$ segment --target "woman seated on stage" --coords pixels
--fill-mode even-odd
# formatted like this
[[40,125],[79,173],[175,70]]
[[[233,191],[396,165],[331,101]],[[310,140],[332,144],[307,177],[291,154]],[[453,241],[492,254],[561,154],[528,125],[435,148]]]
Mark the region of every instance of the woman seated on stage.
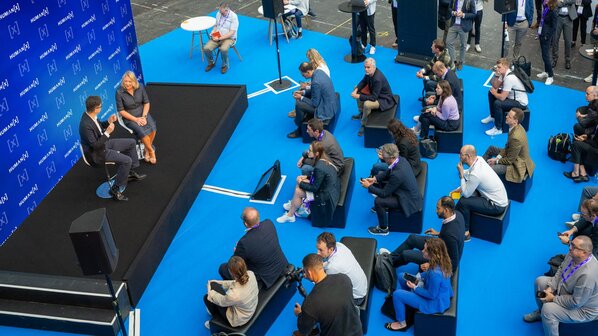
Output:
[[[234,280],[210,280],[207,284],[207,293],[204,297],[204,302],[211,316],[227,320],[232,327],[237,327],[246,324],[251,318],[255,312],[258,302],[258,295],[259,291],[257,281],[253,272],[248,270],[245,262],[241,257],[233,256],[228,260],[228,268]],[[205,325],[209,330],[209,321],[205,321]]]
[[295,222],[295,212],[305,203],[311,214],[311,219],[314,226],[327,226],[331,221],[340,196],[340,185],[336,167],[332,163],[324,151],[323,143],[315,141],[309,146],[308,156],[316,161],[315,162],[312,178],[302,175],[297,178],[297,182],[292,200],[288,201],[283,206],[286,211],[283,215],[276,219],[278,223]]
[[320,69],[330,77],[330,71],[326,63],[323,58],[317,50],[313,48],[309,48],[311,49],[308,49],[307,54],[308,61],[314,68],[315,69]]
[[419,133],[420,138],[427,138],[429,133],[429,126],[434,125],[436,130],[451,131],[456,130],[459,126],[460,122],[459,121],[460,116],[457,101],[452,95],[452,90],[449,82],[445,80],[440,80],[436,86],[436,93],[439,98],[438,106],[426,108],[421,114],[421,115],[414,118],[419,123],[412,128],[415,133]]
[[145,161],[153,164],[157,164],[155,150],[153,146],[154,139],[156,135],[156,124],[154,118],[149,114],[150,106],[148,96],[143,86],[137,80],[133,71],[127,71],[123,76],[121,82],[121,86],[116,93],[116,102],[117,110],[124,120],[125,125],[132,130],[137,138],[141,140],[145,147],[144,156]]
[[[413,132],[409,129],[400,121],[396,119],[393,119],[388,123],[387,128],[399,150],[399,156],[407,159],[412,169],[415,176],[418,176],[421,171],[421,157],[419,149],[419,144],[417,138]],[[376,176],[381,171],[387,170],[388,166],[382,159],[381,153],[377,150],[378,155],[380,162],[375,163],[372,168],[370,176]]]
[[598,168],[598,125],[591,134],[574,135],[575,142],[574,140],[571,146],[571,156],[570,161],[574,163],[572,172],[564,172],[564,175],[577,183],[589,181],[588,173],[586,167],[593,172]]
[[394,331],[404,331],[410,327],[406,323],[405,310],[406,312],[406,304],[426,314],[443,313],[450,305],[450,300],[453,295],[451,284],[452,269],[451,260],[448,254],[446,246],[443,240],[439,238],[431,238],[426,241],[423,251],[423,256],[430,261],[421,265],[423,272],[420,279],[413,282],[404,279],[404,273],[400,273],[398,279],[401,287],[393,293],[393,302],[396,314],[396,322],[390,322],[385,324],[386,329]]

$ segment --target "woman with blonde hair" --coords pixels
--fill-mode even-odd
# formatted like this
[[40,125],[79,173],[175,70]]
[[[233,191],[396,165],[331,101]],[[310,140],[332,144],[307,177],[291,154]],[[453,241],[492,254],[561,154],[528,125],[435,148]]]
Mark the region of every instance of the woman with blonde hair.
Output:
[[309,63],[311,63],[314,68],[315,69],[319,69],[326,73],[330,78],[330,71],[326,63],[323,58],[317,50],[313,48],[312,48],[307,51],[307,56]]
[[154,139],[156,135],[156,124],[154,118],[149,114],[150,106],[148,96],[143,86],[137,80],[135,74],[131,71],[126,71],[121,80],[121,87],[116,90],[116,101],[117,111],[122,117],[126,126],[132,130],[137,138],[144,144],[145,150],[144,160],[152,164],[157,164],[155,150],[153,146]]
[[[204,297],[204,302],[210,315],[219,317],[227,320],[232,327],[237,327],[246,324],[251,318],[255,312],[257,306],[259,289],[256,278],[253,272],[248,270],[245,261],[240,256],[232,256],[228,262],[228,269],[234,280],[210,280],[207,284],[207,293]],[[205,321],[205,325],[209,330],[209,321]]]
[[398,278],[400,286],[393,294],[393,302],[396,314],[396,322],[385,323],[385,329],[393,331],[404,331],[410,327],[407,325],[405,315],[406,305],[413,307],[426,314],[432,314],[444,312],[450,305],[450,300],[453,295],[453,291],[451,285],[452,267],[451,260],[448,254],[446,246],[443,240],[439,238],[431,238],[426,241],[423,251],[423,256],[429,261],[421,267],[426,270],[421,273],[421,278],[416,278],[416,280],[406,280],[404,273],[400,273]]

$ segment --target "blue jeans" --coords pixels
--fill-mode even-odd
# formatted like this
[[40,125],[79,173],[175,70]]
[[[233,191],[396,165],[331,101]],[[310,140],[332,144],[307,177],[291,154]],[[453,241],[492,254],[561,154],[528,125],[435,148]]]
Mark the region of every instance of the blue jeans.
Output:
[[406,282],[403,278],[403,272],[400,272],[398,278],[398,282],[400,286],[400,289],[397,289],[393,294],[393,302],[395,310],[395,316],[398,322],[404,322],[406,318],[405,315],[406,305],[419,309],[421,304],[425,303],[425,299],[418,295],[413,292],[407,287]]
[[301,18],[305,15],[301,12],[301,11],[295,8],[295,9],[292,10],[282,16],[286,18],[292,15],[294,15],[296,20],[297,26],[298,28],[302,28]]

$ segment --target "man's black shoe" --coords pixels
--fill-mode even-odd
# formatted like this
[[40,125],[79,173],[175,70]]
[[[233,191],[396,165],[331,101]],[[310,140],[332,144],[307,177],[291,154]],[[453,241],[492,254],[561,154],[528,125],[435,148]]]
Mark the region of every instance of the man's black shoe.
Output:
[[145,174],[140,174],[134,171],[135,170],[130,170],[128,178],[128,181],[140,181],[146,178],[148,176]]
[[360,113],[357,114],[352,116],[351,119],[354,120],[361,120],[362,118],[362,114]]
[[112,186],[109,191],[110,195],[112,195],[113,199],[117,201],[128,201],[128,198],[121,192],[120,191],[120,187],[115,184],[115,185]]
[[552,62],[552,66],[553,68],[556,67],[557,63],[557,59],[555,57]]
[[301,136],[300,131],[297,130],[292,132],[288,134],[287,133],[287,138],[291,138],[292,139],[297,138]]

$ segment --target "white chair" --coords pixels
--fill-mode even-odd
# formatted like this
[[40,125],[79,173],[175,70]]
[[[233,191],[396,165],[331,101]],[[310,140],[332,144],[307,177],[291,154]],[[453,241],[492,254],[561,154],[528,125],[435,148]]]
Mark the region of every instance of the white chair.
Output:
[[[231,45],[230,49],[234,50],[238,57],[240,61],[244,61],[243,60],[241,56],[236,47],[237,42],[238,44],[238,38],[233,45]],[[220,49],[218,48],[216,49],[218,50],[215,57],[215,60],[217,60],[220,55]],[[227,65],[230,70],[230,58],[229,56],[229,61]]]

